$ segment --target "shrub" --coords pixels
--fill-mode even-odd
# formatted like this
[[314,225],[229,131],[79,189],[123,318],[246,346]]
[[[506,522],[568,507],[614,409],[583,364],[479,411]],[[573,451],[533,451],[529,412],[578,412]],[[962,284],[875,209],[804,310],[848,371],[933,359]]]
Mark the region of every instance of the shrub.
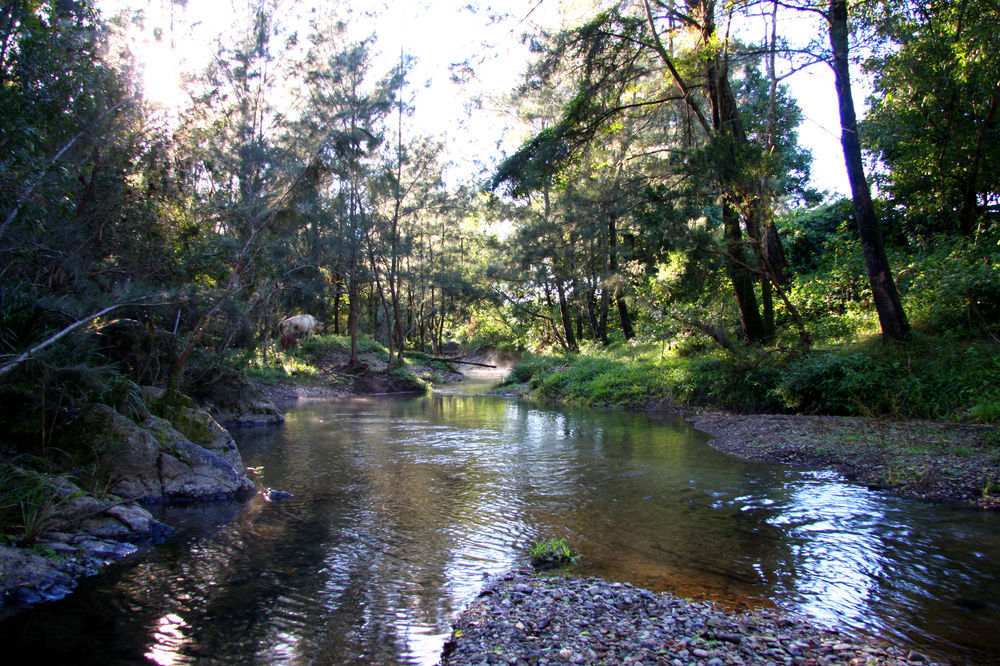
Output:
[[906,295],[906,301],[914,326],[946,337],[968,339],[982,334],[993,335],[1000,333],[1000,250],[996,239],[981,239],[977,242],[964,238],[957,239],[935,238],[929,251],[917,255],[901,273],[900,288]]
[[565,363],[567,359],[556,357],[532,354],[526,354],[514,365],[506,378],[501,382],[500,386],[529,383],[533,388],[538,386],[545,377],[553,372],[560,363]]
[[861,405],[883,389],[887,378],[865,353],[854,353],[843,355],[831,352],[808,353],[792,363],[783,373],[777,389],[785,407],[797,412],[818,412],[841,415],[858,413]]

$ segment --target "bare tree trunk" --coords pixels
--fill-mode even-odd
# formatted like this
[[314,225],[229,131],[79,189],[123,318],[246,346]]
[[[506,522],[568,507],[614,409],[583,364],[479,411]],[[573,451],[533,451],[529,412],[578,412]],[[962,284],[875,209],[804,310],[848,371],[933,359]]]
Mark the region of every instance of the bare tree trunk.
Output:
[[445,320],[446,298],[444,292],[441,295],[441,306],[438,324],[436,334],[436,346],[438,350],[443,349],[443,331],[445,324]]
[[558,299],[562,322],[565,332],[566,343],[569,350],[576,351],[578,347],[576,339],[574,335],[572,318],[565,294],[565,289],[561,280],[557,280],[556,283]]
[[333,334],[340,336],[340,309],[342,297],[342,294],[339,281],[335,287],[333,307]]
[[608,315],[609,311],[610,295],[607,288],[601,288],[600,314],[598,324],[598,333],[602,344],[606,345],[609,343],[608,338]]
[[[621,286],[616,286],[614,296],[619,315],[623,333],[626,340],[630,340],[635,337],[635,334],[628,308],[624,295],[624,290]],[[610,249],[609,256],[609,265],[611,272],[617,274],[618,268],[618,259],[617,257],[618,249],[616,223],[616,219],[614,215],[608,217],[608,232]]]
[[722,205],[723,226],[727,244],[726,253],[729,276],[732,283],[743,330],[746,341],[752,344],[761,342],[766,336],[764,325],[758,308],[755,294],[753,277],[748,265],[739,220],[730,203],[724,199]]
[[[351,342],[351,351],[348,366],[353,368],[358,362],[358,333],[360,314],[360,296],[356,274],[357,270],[356,266],[351,266],[348,278],[348,310],[349,308],[347,327]],[[352,264],[356,263],[356,259],[352,258]]]
[[[556,319],[552,317],[545,317],[551,327],[552,333],[562,348],[568,350],[570,349],[568,344],[561,334],[560,336]],[[549,312],[553,311],[553,305],[551,295],[551,289],[548,280],[545,280],[543,285],[546,304]]]
[[833,62],[842,128],[841,140],[848,174],[863,253],[884,340],[898,342],[904,340],[909,330],[909,325],[889,267],[881,229],[873,204],[863,164],[849,73],[848,9],[846,0],[830,0],[828,16]]

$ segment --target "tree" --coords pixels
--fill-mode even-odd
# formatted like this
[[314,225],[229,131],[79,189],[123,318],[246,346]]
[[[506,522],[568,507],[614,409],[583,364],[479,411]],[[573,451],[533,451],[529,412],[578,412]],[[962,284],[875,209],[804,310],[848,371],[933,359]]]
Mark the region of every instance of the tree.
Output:
[[[688,2],[682,11],[673,3],[643,2],[639,14],[631,14],[623,2],[582,27],[557,36],[546,60],[538,70],[542,82],[567,69],[576,82],[576,95],[564,107],[561,119],[525,143],[521,150],[501,165],[493,184],[510,183],[514,193],[544,185],[575,160],[581,150],[599,137],[603,141],[612,123],[643,113],[659,114],[665,125],[657,137],[667,148],[654,149],[670,156],[649,174],[663,182],[664,175],[701,198],[722,229],[724,253],[745,339],[754,345],[768,339],[772,326],[762,317],[755,290],[755,281],[780,290],[779,270],[769,265],[775,255],[766,249],[781,243],[765,244],[766,211],[783,192],[764,192],[760,182],[770,176],[772,184],[782,184],[776,175],[789,162],[770,155],[790,143],[774,140],[775,125],[767,142],[761,141],[763,134],[751,135],[733,85],[733,61],[747,70],[755,65],[717,28],[717,14],[730,11],[711,1]],[[683,32],[695,46],[689,50],[674,49],[674,37]],[[700,166],[700,173],[694,174],[693,164]],[[795,311],[786,297],[786,306]]]
[[397,87],[394,93],[394,124],[386,128],[390,139],[383,144],[383,161],[373,175],[374,206],[378,209],[374,239],[370,250],[371,266],[387,323],[387,340],[390,352],[389,371],[396,363],[402,367],[407,334],[411,327],[406,324],[411,315],[404,308],[404,279],[413,275],[404,275],[405,255],[411,251],[416,228],[424,218],[430,217],[442,205],[444,194],[442,185],[440,156],[443,147],[439,142],[413,134],[405,120],[412,114],[413,106],[404,98],[405,74],[413,62],[401,55],[399,66],[392,78]]
[[0,143],[5,158],[0,174],[0,262],[3,266],[0,311],[9,314],[15,302],[34,310],[32,331],[22,336],[9,326],[3,346],[11,350],[30,346],[33,339],[154,288],[176,278],[177,263],[171,253],[175,230],[159,215],[160,207],[175,194],[163,157],[167,136],[148,116],[126,57],[107,52],[110,29],[85,3],[43,3],[22,1],[5,4],[0,11]]
[[886,0],[864,10],[857,18],[877,37],[881,46],[877,54],[867,60],[864,67],[872,73],[875,92],[861,132],[866,146],[887,169],[880,188],[907,208],[907,216],[919,231],[958,232],[968,236],[990,220],[986,215],[1000,203],[1000,165],[989,157],[991,148],[1000,145],[1000,60],[995,56],[1000,49],[1000,33],[996,25],[997,3],[979,0],[916,2],[909,0]]
[[[167,385],[171,391],[178,389],[187,361],[216,320],[235,303],[249,303],[251,311],[256,305],[254,283],[261,280],[273,264],[259,259],[276,234],[276,222],[307,183],[315,146],[308,143],[280,145],[278,127],[281,116],[274,107],[274,98],[282,94],[288,77],[280,70],[289,42],[275,48],[281,34],[276,5],[265,0],[250,6],[250,22],[232,46],[221,46],[205,76],[195,103],[187,113],[183,130],[190,142],[184,147],[190,151],[185,161],[196,193],[193,205],[200,219],[210,222],[204,233],[211,250],[222,256],[203,277],[209,288],[201,295],[202,307],[192,307],[190,320]],[[238,328],[245,326],[244,313],[231,324]],[[234,336],[230,332],[220,349]],[[210,135],[210,141],[198,141]],[[242,293],[246,299],[234,298]]]
[[830,0],[827,16],[832,54],[831,66],[834,70],[842,129],[841,140],[854,203],[854,211],[874,300],[884,339],[895,342],[904,340],[910,328],[889,266],[880,225],[875,211],[865,173],[850,80],[848,7],[846,0]]

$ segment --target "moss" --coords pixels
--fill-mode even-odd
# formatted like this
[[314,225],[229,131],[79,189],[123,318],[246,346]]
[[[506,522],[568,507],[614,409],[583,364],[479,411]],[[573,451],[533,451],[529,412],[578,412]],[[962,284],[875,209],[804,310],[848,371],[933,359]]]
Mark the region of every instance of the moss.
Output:
[[217,435],[218,425],[206,412],[195,408],[181,408],[175,410],[169,420],[174,428],[182,434],[190,441],[203,447],[209,445],[215,440]]

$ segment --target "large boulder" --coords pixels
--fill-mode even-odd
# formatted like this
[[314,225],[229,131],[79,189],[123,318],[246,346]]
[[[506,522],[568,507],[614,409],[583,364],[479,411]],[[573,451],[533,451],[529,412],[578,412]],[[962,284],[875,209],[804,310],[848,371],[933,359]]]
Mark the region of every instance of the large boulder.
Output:
[[182,440],[174,443],[160,455],[159,471],[163,492],[163,499],[167,501],[183,501],[221,499],[251,495],[254,491],[254,485],[229,462],[217,455],[191,442]]
[[49,534],[85,534],[96,538],[121,541],[130,540],[144,540],[168,533],[170,529],[155,519],[149,511],[133,502],[122,501],[115,498],[99,498],[86,493],[64,477],[56,477],[50,482],[58,499],[54,503],[53,514],[43,541],[49,538]]
[[[87,415],[91,436],[102,438],[112,451],[115,471],[110,490],[118,496],[147,503],[224,499],[249,496],[255,492],[253,484],[245,475],[242,459],[233,438],[207,413],[181,400],[167,409],[170,420],[148,413],[139,424],[106,406],[96,405]],[[147,390],[147,398],[155,406],[163,396],[162,390]]]
[[275,405],[259,388],[244,377],[230,371],[223,370],[211,381],[204,381],[193,396],[211,415],[219,423],[229,426],[242,426],[280,424],[284,421],[283,415]]
[[0,605],[21,605],[58,599],[66,595],[76,587],[76,580],[59,569],[55,562],[38,554],[24,549],[0,546]]
[[[160,453],[160,443],[151,431],[108,406],[98,404],[91,407],[84,418],[87,436],[93,438],[108,451],[114,471],[110,491],[120,496],[145,502],[154,502],[162,499],[162,487],[158,472],[158,460]],[[147,413],[145,421],[153,417]]]

